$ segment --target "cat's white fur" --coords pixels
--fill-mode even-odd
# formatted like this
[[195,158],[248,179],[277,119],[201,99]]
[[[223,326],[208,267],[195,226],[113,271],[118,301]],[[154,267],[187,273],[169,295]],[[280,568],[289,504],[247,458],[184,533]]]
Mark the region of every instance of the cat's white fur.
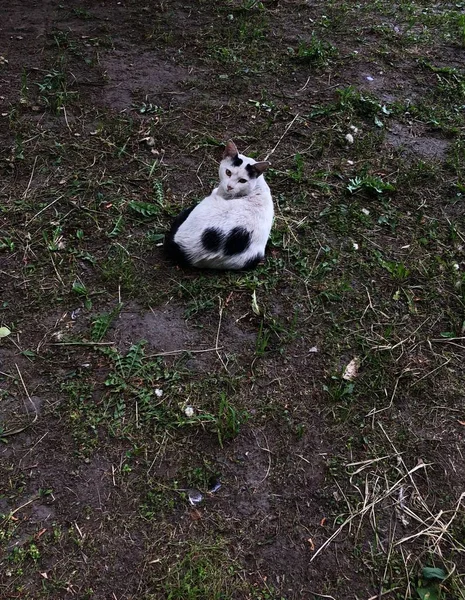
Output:
[[[189,263],[196,267],[218,269],[241,269],[258,256],[263,260],[267,242],[272,225],[274,212],[270,189],[262,174],[250,178],[246,168],[247,165],[256,165],[260,174],[268,167],[269,163],[258,163],[253,159],[238,153],[234,142],[228,142],[219,169],[220,182],[218,187],[195,207],[184,222],[180,225],[173,238],[188,258]],[[221,247],[216,251],[207,250],[202,242],[202,235],[205,229],[213,228],[223,231],[226,237],[236,226],[246,229],[250,235],[250,244],[243,252],[226,256]],[[241,166],[233,166],[237,159],[243,160]],[[241,184],[240,179],[247,182]]]

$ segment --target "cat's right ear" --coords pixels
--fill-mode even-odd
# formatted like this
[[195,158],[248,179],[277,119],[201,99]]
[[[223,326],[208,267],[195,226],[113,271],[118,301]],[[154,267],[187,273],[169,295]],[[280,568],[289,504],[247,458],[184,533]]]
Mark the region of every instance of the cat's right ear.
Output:
[[238,150],[236,146],[232,140],[229,140],[226,144],[223,154],[223,159],[236,157],[238,154]]

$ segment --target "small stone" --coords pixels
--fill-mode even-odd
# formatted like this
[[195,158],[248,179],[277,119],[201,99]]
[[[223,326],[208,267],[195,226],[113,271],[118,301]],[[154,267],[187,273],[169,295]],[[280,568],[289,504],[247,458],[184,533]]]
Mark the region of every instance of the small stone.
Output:
[[185,415],[189,418],[191,418],[194,414],[194,410],[192,406],[187,406],[184,411]]
[[353,144],[354,142],[354,138],[352,134],[348,133],[345,137],[346,141],[350,144]]

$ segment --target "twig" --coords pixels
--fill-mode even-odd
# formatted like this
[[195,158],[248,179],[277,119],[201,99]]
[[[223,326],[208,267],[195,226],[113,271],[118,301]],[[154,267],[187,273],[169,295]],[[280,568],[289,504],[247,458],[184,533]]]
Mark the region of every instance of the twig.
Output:
[[410,385],[411,388],[427,377],[431,375],[448,364],[452,359],[453,358],[448,358],[445,362],[426,374],[419,379],[413,382],[411,386]]
[[46,344],[48,345],[55,346],[104,346],[115,345],[115,342],[56,342],[54,343],[50,342]]
[[26,199],[28,192],[32,183],[33,178],[35,170],[35,167],[37,162],[38,156],[36,155],[33,166],[30,178],[26,189],[24,193],[23,194],[23,199]]
[[361,510],[347,518],[339,527],[320,547],[311,558],[310,561],[311,562],[340,534],[345,527],[349,524],[358,516],[363,516],[383,500],[389,497],[400,485],[406,478],[411,477],[412,474],[418,470],[425,467],[425,464],[421,464],[415,466],[405,474],[396,482],[382,495],[368,504],[364,504],[364,506]]
[[267,161],[270,156],[274,153],[278,146],[281,142],[298,117],[299,117],[299,114],[297,113],[292,121],[289,123],[284,132],[274,147],[267,155],[264,160]]
[[28,225],[34,220],[42,213],[52,206],[53,205],[58,201],[64,197],[64,195],[60,195],[54,200],[34,215],[30,220],[26,222],[26,226]]
[[10,518],[16,513],[25,507],[37,500],[40,499],[40,495],[36,495],[28,501],[10,512],[7,516],[7,518]]
[[10,436],[18,434],[24,431],[33,425],[37,421],[38,417],[38,413],[34,403],[31,398],[24,382],[24,380],[17,364],[15,363],[16,368],[25,393],[35,412],[35,416],[31,422],[20,428],[13,430],[7,430],[1,433],[0,434],[0,438],[10,437]]
[[197,350],[189,349],[183,349],[168,351],[160,353],[152,354],[146,356],[146,358],[160,357],[173,355],[185,353],[192,353],[194,354],[199,353],[203,353],[221,350],[224,347],[220,346],[215,346],[215,347],[204,349]]

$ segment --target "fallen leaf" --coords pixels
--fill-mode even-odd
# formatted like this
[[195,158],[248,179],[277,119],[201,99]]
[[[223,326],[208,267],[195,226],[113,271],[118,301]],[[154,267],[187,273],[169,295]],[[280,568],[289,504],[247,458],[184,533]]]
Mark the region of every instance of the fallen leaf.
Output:
[[314,543],[313,542],[311,538],[307,538],[309,539],[307,540],[310,545],[310,546],[312,553],[315,549]]
[[359,357],[354,357],[356,358],[352,359],[346,367],[342,376],[343,379],[348,381],[352,380],[358,376],[358,369],[360,365],[360,361]]
[[3,338],[9,336],[11,333],[11,331],[6,327],[0,327],[0,338]]

